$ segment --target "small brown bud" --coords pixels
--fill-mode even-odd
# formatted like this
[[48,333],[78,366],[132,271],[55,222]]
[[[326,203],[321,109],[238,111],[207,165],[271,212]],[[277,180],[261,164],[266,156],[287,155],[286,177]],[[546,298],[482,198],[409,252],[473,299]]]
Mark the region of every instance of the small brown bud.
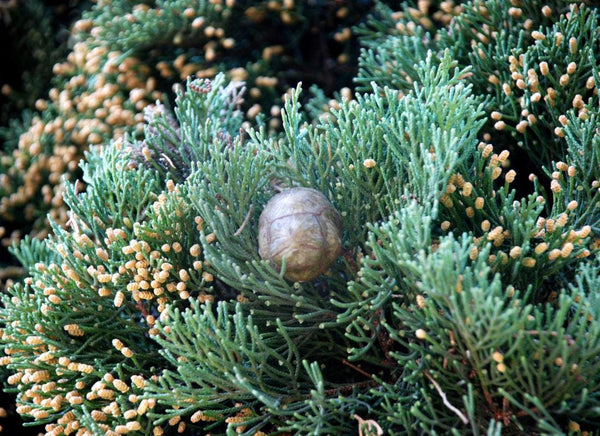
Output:
[[532,37],[536,40],[543,40],[547,37],[544,34],[538,31],[533,31],[531,34]]

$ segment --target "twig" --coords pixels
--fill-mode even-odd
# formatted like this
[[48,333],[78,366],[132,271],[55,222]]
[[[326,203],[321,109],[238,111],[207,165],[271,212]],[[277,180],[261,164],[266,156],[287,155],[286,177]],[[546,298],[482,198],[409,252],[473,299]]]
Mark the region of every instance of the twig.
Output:
[[353,364],[348,361],[349,360],[344,359],[343,358],[342,363],[346,365],[370,379],[374,378],[372,376],[372,375]]
[[469,422],[468,418],[458,409],[451,404],[447,399],[446,395],[443,391],[439,385],[429,373],[426,370],[424,373],[426,377],[430,380],[438,392],[445,406],[455,413],[461,420],[464,424],[468,424]]
[[379,385],[377,381],[373,380],[364,381],[353,383],[338,387],[325,390],[325,395],[329,396],[333,396],[337,395],[341,393],[345,393],[354,391],[356,389],[362,389],[375,387]]
[[165,153],[161,153],[161,155],[168,163],[172,168],[176,169],[176,167],[173,162]]
[[[544,333],[553,337],[559,337],[559,333],[555,331],[546,331],[533,330],[529,330],[524,332],[526,333],[533,336],[542,336]],[[574,339],[569,335],[564,333],[563,337],[567,342],[569,346],[577,345]]]
[[1,268],[0,271],[0,280],[13,277],[20,277],[25,275],[25,269],[21,267],[11,266],[6,266],[8,267]]
[[244,219],[244,220],[239,228],[234,234],[234,236],[239,236],[247,224],[252,214],[254,206],[251,204],[249,209]]

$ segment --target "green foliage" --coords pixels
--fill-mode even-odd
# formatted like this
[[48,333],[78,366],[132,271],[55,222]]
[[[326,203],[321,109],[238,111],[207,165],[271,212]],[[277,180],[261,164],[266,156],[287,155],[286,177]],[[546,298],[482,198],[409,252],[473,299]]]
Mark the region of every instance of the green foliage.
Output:
[[[390,36],[382,41],[375,39],[382,31],[375,22],[370,25],[375,30],[365,31],[366,47],[360,59],[361,69],[356,80],[359,84],[372,82],[405,90],[420,80],[414,66],[426,56],[427,50],[447,49],[459,65],[469,66],[470,70],[463,78],[473,86],[473,92],[486,98],[485,109],[491,118],[479,133],[481,154],[458,170],[456,177],[452,177],[444,198],[446,223],[459,233],[467,231],[484,241],[493,239],[499,250],[492,253],[498,268],[508,271],[513,278],[507,281],[522,289],[531,284],[537,295],[547,292],[536,284],[558,279],[550,272],[559,272],[558,281],[564,281],[564,273],[559,261],[548,262],[539,256],[540,252],[559,249],[567,242],[575,242],[590,232],[577,230],[595,223],[595,188],[591,186],[597,178],[590,166],[594,136],[587,132],[595,123],[587,123],[591,107],[597,99],[594,75],[598,73],[592,51],[597,43],[596,27],[598,19],[595,9],[584,6],[577,7],[566,2],[528,3],[521,8],[506,8],[504,2],[490,1],[477,3],[477,7],[467,7],[439,29],[419,24],[419,15],[404,9]],[[520,247],[519,259],[531,257],[526,263],[541,262],[547,266],[541,276],[513,261],[509,254],[514,246]],[[498,179],[504,173],[506,181],[503,195],[497,196]],[[489,172],[479,183],[471,183],[472,175]],[[529,173],[535,183],[533,188],[524,177]],[[501,240],[488,232],[494,230],[503,234]],[[543,188],[553,190],[553,196],[549,198]],[[587,138],[580,142],[576,139],[585,134]],[[463,186],[465,180],[469,180],[466,191]],[[591,147],[584,153],[581,146]],[[494,148],[487,144],[491,137]],[[499,201],[489,201],[490,195]],[[548,219],[551,227],[544,227]],[[492,153],[495,148],[503,152]],[[570,213],[575,206],[577,213]],[[529,196],[522,194],[533,191]]]
[[[69,228],[54,227],[54,235],[40,242],[26,241],[15,251],[32,276],[7,291],[0,314],[8,386],[17,393],[20,413],[44,424],[49,434],[67,434],[77,428],[91,433],[332,434],[556,434],[600,431],[600,309],[597,249],[598,167],[596,160],[598,103],[595,83],[587,91],[585,108],[558,105],[571,88],[556,88],[556,105],[549,102],[535,125],[518,134],[531,139],[527,144],[507,133],[510,110],[523,111],[533,79],[522,90],[514,73],[529,72],[528,55],[540,61],[551,49],[534,30],[537,25],[580,36],[589,60],[596,40],[597,10],[552,2],[549,12],[540,1],[502,11],[501,1],[467,1],[463,10],[436,3],[429,20],[425,11],[407,8],[398,14],[378,5],[377,13],[390,16],[360,29],[366,41],[358,81],[370,84],[353,98],[346,95],[320,115],[324,94],[313,88],[314,99],[303,109],[300,84],[287,95],[281,116],[283,131],[274,134],[259,116],[256,128],[248,127],[240,107],[244,87],[220,74],[212,81],[192,78],[178,95],[173,113],[162,104],[147,110],[144,139],[128,138],[91,151],[82,165],[87,191],[70,183],[64,199],[70,210]],[[343,254],[327,272],[309,282],[290,282],[257,252],[259,214],[277,191],[296,185],[320,190],[341,214],[344,229]],[[526,184],[517,184],[516,166],[541,174]],[[488,80],[490,74],[515,82],[510,93]],[[583,77],[599,76],[593,60],[581,67]],[[528,148],[534,142],[545,150],[535,154]],[[509,160],[521,151],[524,161]],[[480,57],[478,49],[497,54]]]
[[[42,243],[34,239],[24,241],[15,253],[32,275],[3,298],[3,319],[14,319],[22,308],[28,316],[4,330],[4,338],[16,347],[5,351],[12,362],[7,366],[15,375],[7,381],[18,394],[21,414],[32,416],[40,422],[56,422],[48,431],[60,432],[84,423],[92,433],[126,425],[127,419],[121,416],[128,410],[142,407],[134,395],[142,392],[144,380],[151,377],[167,363],[159,356],[157,344],[148,339],[157,317],[169,302],[184,302],[190,298],[213,298],[206,294],[212,276],[204,275],[198,231],[201,222],[183,202],[179,189],[161,173],[136,164],[132,149],[121,141],[104,148],[96,148],[89,152],[82,166],[86,192],[78,192],[77,184],[68,185],[64,200],[70,208],[69,230],[55,225],[54,234]],[[153,428],[151,420],[141,420],[136,424],[129,424],[144,432]],[[214,102],[214,95],[223,90],[217,86],[213,91],[199,95],[207,102]],[[199,123],[210,127],[209,119],[197,114]],[[113,415],[114,420],[106,422],[105,414]],[[148,138],[152,135],[153,124],[148,127]],[[221,130],[215,125],[214,136]]]
[[[220,302],[214,310],[211,304],[201,307],[196,303],[187,312],[168,311],[168,322],[175,328],[160,329],[156,340],[164,349],[167,360],[176,368],[176,372],[168,370],[163,373],[158,386],[149,386],[147,392],[162,403],[177,406],[168,413],[158,416],[158,422],[165,421],[173,416],[191,415],[195,413],[207,420],[220,421],[225,416],[248,410],[243,408],[261,403],[267,409],[259,415],[252,414],[241,421],[246,426],[256,426],[255,431],[278,414],[284,404],[304,397],[307,378],[302,370],[298,348],[280,321],[269,334],[254,324],[252,315],[245,314],[241,304],[229,310],[227,302]],[[189,403],[186,411],[180,408],[184,403]],[[229,424],[236,424],[235,420],[229,419]],[[286,380],[287,384],[281,384],[280,380]]]
[[[280,96],[299,81],[321,87],[328,96],[350,84],[355,73],[358,45],[351,29],[373,9],[371,2],[352,2],[345,4],[330,0],[308,7],[302,2],[256,0],[251,2],[182,0],[137,2],[125,0],[95,2],[63,37],[69,39],[71,50],[66,56],[49,56],[52,51],[41,49],[42,44],[50,45],[51,38],[41,38],[38,31],[47,33],[49,25],[43,17],[44,6],[30,1],[24,9],[35,11],[40,26],[27,25],[28,34],[21,40],[26,47],[33,45],[48,73],[53,72],[50,91],[33,89],[25,94],[30,110],[34,100],[37,113],[28,112],[11,120],[3,134],[5,141],[0,162],[0,219],[1,257],[8,257],[5,248],[27,235],[42,238],[50,231],[49,219],[63,225],[68,219],[62,197],[65,187],[64,180],[73,181],[80,175],[77,165],[90,145],[105,144],[128,133],[139,139],[143,137],[143,108],[158,101],[167,106],[176,93],[172,91],[189,77],[214,78],[218,72],[224,72],[230,81],[244,81],[248,90],[241,104],[248,119],[253,120],[262,107],[269,115],[267,120],[270,130],[280,129]],[[49,80],[30,80],[26,74],[23,82],[37,88]],[[2,269],[0,277],[11,277],[10,271]],[[31,19],[25,12],[14,17]]]
[[495,145],[506,147],[513,153],[525,150],[527,158],[536,165],[531,170],[537,173],[565,154],[567,147],[560,130],[562,126],[559,117],[573,111],[583,117],[587,116],[589,104],[595,99],[593,79],[597,63],[593,55],[597,44],[597,15],[593,7],[577,6],[568,1],[538,2],[526,2],[518,7],[506,7],[505,1],[468,2],[454,18],[439,29],[417,24],[419,16],[406,10],[401,13],[391,37],[373,42],[374,35],[381,35],[381,28],[373,22],[371,32],[365,32],[366,46],[359,60],[360,69],[356,82],[365,85],[372,82],[405,90],[418,78],[414,66],[426,56],[427,50],[449,49],[452,57],[460,65],[473,67],[467,78],[478,95],[484,94],[488,98],[487,111],[491,114],[496,113],[484,130],[496,138]]
[[[560,189],[556,196],[553,206],[558,209],[567,205],[573,201],[578,202],[575,216],[578,225],[590,225],[596,232],[599,227],[598,202],[600,172],[598,162],[598,152],[600,145],[600,140],[596,130],[598,115],[593,111],[588,117],[578,118],[572,110],[568,115],[568,122],[564,129],[567,146],[565,161],[574,167],[572,171],[560,171],[555,179]],[[564,170],[564,165],[557,163],[554,167],[561,166]]]

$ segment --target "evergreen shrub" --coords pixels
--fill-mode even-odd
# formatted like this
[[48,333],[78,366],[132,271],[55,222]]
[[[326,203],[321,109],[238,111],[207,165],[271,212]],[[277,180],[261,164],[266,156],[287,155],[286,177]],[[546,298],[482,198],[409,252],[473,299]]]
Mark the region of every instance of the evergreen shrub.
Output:
[[[211,78],[188,78],[184,89],[178,89],[173,111],[166,105],[147,106],[142,136],[126,135],[89,150],[81,167],[85,192],[66,182],[64,196],[69,226],[53,225],[53,233],[42,240],[26,238],[13,252],[28,271],[27,279],[8,288],[0,314],[7,386],[17,394],[18,412],[45,426],[47,434],[489,434],[593,434],[600,431],[600,272],[597,255],[600,183],[598,115],[598,12],[594,5],[533,1],[474,0],[462,3],[418,1],[396,12],[380,3],[377,17],[358,28],[363,44],[356,81],[360,91],[340,98],[323,114],[323,94],[302,102],[302,84],[287,93],[281,113],[282,132],[273,131],[263,116],[250,126],[243,105],[244,85],[220,72]],[[278,192],[298,185],[319,190],[339,212],[343,227],[343,252],[329,270],[313,279],[297,283],[286,279],[285,260],[280,269],[258,254],[258,221],[265,204]]]

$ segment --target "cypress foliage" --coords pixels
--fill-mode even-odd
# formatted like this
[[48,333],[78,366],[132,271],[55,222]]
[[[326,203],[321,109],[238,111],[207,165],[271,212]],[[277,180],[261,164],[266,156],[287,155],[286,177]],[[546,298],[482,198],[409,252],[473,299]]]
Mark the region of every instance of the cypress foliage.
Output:
[[[143,108],[158,101],[170,107],[175,96],[173,88],[185,82],[186,77],[212,78],[222,70],[231,81],[244,81],[248,89],[243,104],[248,119],[252,120],[263,110],[269,117],[270,129],[280,129],[281,95],[300,81],[318,86],[326,96],[351,84],[357,68],[358,46],[351,27],[362,21],[373,8],[373,2],[351,2],[347,6],[334,1],[319,2],[310,7],[303,2],[262,0],[250,2],[189,0],[136,2],[128,0],[97,1],[85,11],[66,37],[72,50],[65,57],[54,55],[48,61],[56,64],[47,71],[55,73],[50,82],[35,74],[23,75],[24,83],[33,88],[12,97],[26,100],[20,106],[30,108],[3,130],[0,165],[0,257],[9,257],[6,248],[27,235],[41,239],[47,235],[51,227],[48,219],[64,225],[68,218],[62,198],[66,182],[80,178],[78,164],[90,146],[106,143],[127,133],[143,139]],[[36,12],[41,25],[31,25],[35,18],[23,13],[35,38],[23,38],[23,45],[34,44],[35,52],[45,59],[52,51],[41,49],[52,40],[50,26],[43,17],[45,8],[37,2],[28,2],[26,8]],[[18,277],[14,270],[1,265],[0,277],[4,281]],[[39,89],[41,83],[51,90]]]
[[[600,174],[596,160],[598,103],[596,52],[598,12],[595,7],[565,2],[510,2],[473,0],[459,4],[416,1],[395,12],[380,3],[373,19],[358,29],[364,40],[355,94],[344,93],[323,112],[324,93],[304,102],[302,84],[287,93],[281,113],[282,131],[273,131],[262,115],[250,126],[242,102],[244,85],[220,73],[211,78],[189,78],[177,94],[174,110],[160,104],[146,108],[144,135],[123,137],[89,151],[81,168],[87,189],[81,193],[75,183],[67,183],[64,200],[70,214],[67,228],[56,225],[45,240],[26,239],[13,251],[30,273],[3,296],[0,317],[8,388],[16,393],[20,414],[46,426],[47,434],[490,434],[590,434],[600,431],[600,346],[597,202]],[[258,253],[258,220],[265,205],[276,192],[297,185],[320,190],[337,210],[343,221],[343,253],[328,271],[311,281],[293,282]]]

